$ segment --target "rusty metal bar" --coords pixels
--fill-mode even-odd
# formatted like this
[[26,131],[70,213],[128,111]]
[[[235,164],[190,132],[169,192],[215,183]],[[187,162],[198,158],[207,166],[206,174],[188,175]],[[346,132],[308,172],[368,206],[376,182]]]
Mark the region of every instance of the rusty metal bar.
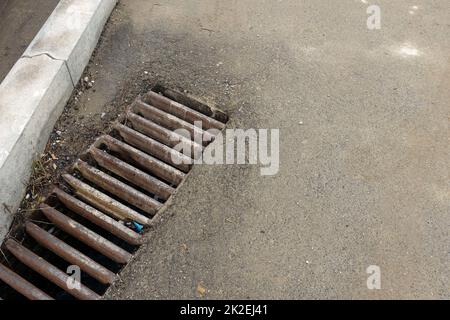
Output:
[[130,159],[134,161],[154,175],[174,185],[179,185],[186,175],[179,170],[129,145],[111,137],[112,136],[105,135],[99,139],[98,143],[102,143],[106,145],[109,149],[120,154],[124,159]]
[[160,110],[140,100],[136,100],[133,105],[132,108],[133,111],[140,113],[146,118],[166,127],[172,130],[183,129],[187,130],[189,133],[189,135],[185,137],[197,142],[196,138],[200,140],[202,145],[206,145],[214,140],[214,136],[207,132],[177,117]]
[[92,187],[72,176],[68,174],[64,174],[62,177],[67,183],[75,189],[75,193],[81,198],[97,208],[121,220],[132,220],[144,225],[150,225],[150,219],[142,215],[103,193]]
[[170,186],[155,178],[119,159],[95,147],[91,147],[88,152],[100,166],[112,172],[138,186],[156,195],[166,201],[175,190]]
[[170,99],[154,92],[151,91],[144,95],[143,100],[147,103],[161,110],[174,115],[190,123],[201,122],[203,128],[208,129],[215,129],[222,130],[225,126],[224,124],[218,121],[199,112]]
[[130,253],[121,248],[84,226],[45,204],[41,204],[40,208],[46,217],[53,223],[65,232],[101,253],[115,262],[123,264],[127,263],[132,257]]
[[185,173],[189,171],[191,167],[193,162],[192,158],[185,155],[165,145],[130,128],[119,123],[114,125],[114,129],[118,131],[121,136],[128,144],[132,145],[149,154],[165,162],[170,164]]
[[203,146],[173,131],[167,129],[132,112],[127,112],[126,119],[131,122],[132,126],[138,131],[172,148],[180,144],[187,147],[183,148],[185,149],[190,148],[190,158],[196,159],[200,156],[203,151]]
[[78,288],[70,289],[68,285],[71,280],[68,275],[45,260],[23,246],[14,240],[8,239],[5,244],[6,248],[19,260],[30,268],[34,270],[70,294],[79,299],[86,300],[99,300],[100,296],[84,285],[80,283]]
[[116,196],[134,206],[143,210],[147,213],[153,215],[161,208],[162,204],[139,191],[114,178],[98,169],[91,166],[81,160],[77,160],[74,167],[77,170],[83,175],[83,177]]
[[73,212],[78,214],[86,219],[99,226],[121,239],[133,245],[141,245],[144,240],[142,236],[105,214],[66,193],[59,188],[55,188],[52,193],[69,209]]
[[160,88],[160,89],[166,97],[185,105],[192,109],[200,112],[223,123],[228,123],[228,116],[223,112],[217,109],[208,106],[188,96],[172,89],[166,88]]
[[99,281],[104,284],[111,284],[116,280],[116,275],[109,270],[99,264],[82,253],[62,241],[36,225],[28,221],[25,225],[26,232],[32,236],[37,242],[65,260],[73,265],[79,266],[81,270],[85,271],[88,274]]
[[0,265],[0,280],[1,280],[21,294],[27,298],[31,300],[53,300],[53,298],[48,295],[23,278],[19,275],[12,271],[8,268],[1,264]]

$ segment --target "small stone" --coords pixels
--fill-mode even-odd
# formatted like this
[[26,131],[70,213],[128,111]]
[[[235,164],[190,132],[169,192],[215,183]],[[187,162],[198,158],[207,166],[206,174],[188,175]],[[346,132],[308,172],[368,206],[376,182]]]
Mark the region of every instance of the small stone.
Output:
[[102,120],[106,115],[106,114],[104,111],[101,115]]
[[89,78],[87,77],[85,77],[84,80],[85,82],[89,82]]

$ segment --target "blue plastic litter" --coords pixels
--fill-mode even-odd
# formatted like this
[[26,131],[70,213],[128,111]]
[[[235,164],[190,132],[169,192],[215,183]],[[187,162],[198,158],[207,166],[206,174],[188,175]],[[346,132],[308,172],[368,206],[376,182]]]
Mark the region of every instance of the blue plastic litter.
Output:
[[137,232],[140,233],[143,229],[143,225],[142,225],[138,223],[133,221],[133,224]]

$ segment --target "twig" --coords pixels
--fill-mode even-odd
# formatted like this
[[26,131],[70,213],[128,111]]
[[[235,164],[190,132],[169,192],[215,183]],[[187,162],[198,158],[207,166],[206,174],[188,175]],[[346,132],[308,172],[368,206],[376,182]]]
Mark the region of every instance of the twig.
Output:
[[10,214],[12,214],[11,210],[10,210],[6,204],[7,203],[2,203],[6,211]]
[[54,225],[54,223],[42,221],[40,220],[29,219],[28,221],[39,223],[50,225]]
[[8,264],[10,267],[11,265],[11,264],[4,253],[2,249],[0,247],[0,251],[3,256],[5,260]]

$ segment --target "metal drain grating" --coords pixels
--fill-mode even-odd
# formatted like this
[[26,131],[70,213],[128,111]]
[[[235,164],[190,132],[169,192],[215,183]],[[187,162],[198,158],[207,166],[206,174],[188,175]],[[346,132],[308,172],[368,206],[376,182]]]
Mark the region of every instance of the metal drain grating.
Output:
[[[10,291],[5,296],[1,290],[0,295],[3,299],[23,297],[40,300],[55,299],[99,299],[109,285],[115,281],[120,270],[132,257],[133,252],[143,243],[142,228],[150,225],[153,217],[176,190],[191,169],[193,162],[214,139],[214,135],[205,131],[209,129],[223,130],[228,119],[223,112],[215,110],[176,91],[160,87],[136,99],[122,118],[112,126],[110,134],[99,137],[95,142],[75,163],[72,171],[62,175],[64,183],[56,187],[46,201],[39,206],[46,221],[25,223],[25,234],[22,241],[7,239],[3,246],[14,261],[0,265],[0,279]],[[72,290],[68,285],[72,280],[66,272],[68,266],[78,266],[82,272],[81,284]],[[191,156],[184,155],[174,148],[181,143],[191,150]],[[197,143],[192,139],[195,135],[203,137],[202,143]],[[175,132],[176,129],[183,129],[191,135],[187,136]]]

